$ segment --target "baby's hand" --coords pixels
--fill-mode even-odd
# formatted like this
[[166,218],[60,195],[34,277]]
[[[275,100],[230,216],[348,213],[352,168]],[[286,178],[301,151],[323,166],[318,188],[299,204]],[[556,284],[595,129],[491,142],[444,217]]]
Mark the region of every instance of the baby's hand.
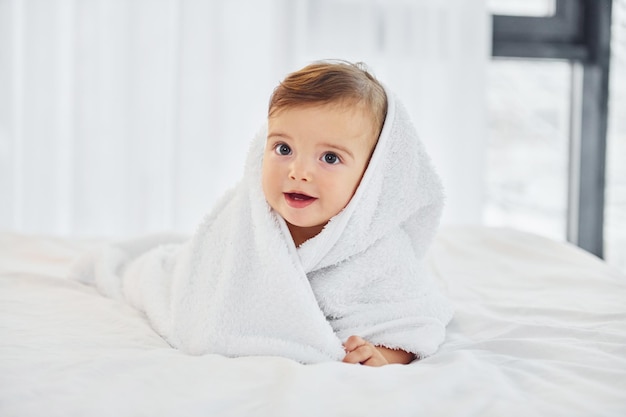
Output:
[[387,365],[388,361],[376,347],[359,336],[350,336],[344,344],[344,348],[346,352],[346,356],[343,358],[343,362],[356,364],[357,363],[370,366],[380,366]]

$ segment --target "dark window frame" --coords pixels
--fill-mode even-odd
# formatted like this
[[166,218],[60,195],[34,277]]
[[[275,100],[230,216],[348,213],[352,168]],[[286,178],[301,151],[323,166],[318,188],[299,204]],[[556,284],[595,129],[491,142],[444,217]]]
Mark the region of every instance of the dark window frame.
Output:
[[557,0],[554,16],[541,17],[493,15],[492,54],[493,58],[546,59],[568,60],[573,65],[572,100],[570,145],[567,235],[569,241],[598,256],[603,258],[606,144],[608,109],[611,21],[612,0]]

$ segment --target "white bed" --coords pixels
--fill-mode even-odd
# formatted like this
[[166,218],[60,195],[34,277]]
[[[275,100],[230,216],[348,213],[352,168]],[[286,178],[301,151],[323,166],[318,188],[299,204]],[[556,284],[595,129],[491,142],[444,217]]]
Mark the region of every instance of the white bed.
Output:
[[379,368],[333,363],[306,366],[278,357],[225,358],[217,355],[189,356],[170,348],[149,326],[143,317],[126,305],[100,296],[94,289],[65,279],[69,263],[83,250],[97,242],[0,233],[0,416],[375,416],[626,416],[626,276],[573,246],[513,230],[478,228],[444,228],[429,254],[431,269],[458,309],[448,329],[447,339],[437,354],[408,366],[394,365]]

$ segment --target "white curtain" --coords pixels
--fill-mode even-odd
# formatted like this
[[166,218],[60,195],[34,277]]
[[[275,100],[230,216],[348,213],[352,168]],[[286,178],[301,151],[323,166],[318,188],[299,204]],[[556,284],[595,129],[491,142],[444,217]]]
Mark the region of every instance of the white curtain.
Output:
[[379,0],[0,0],[0,230],[63,235],[134,235],[167,230],[190,233],[219,196],[241,177],[248,143],[264,119],[270,91],[285,74],[315,59],[336,58],[367,62],[377,76],[399,94],[414,117],[414,121],[444,179],[448,196],[445,223],[477,223],[481,220],[485,122],[484,105],[485,70],[489,55],[489,20],[482,0]]

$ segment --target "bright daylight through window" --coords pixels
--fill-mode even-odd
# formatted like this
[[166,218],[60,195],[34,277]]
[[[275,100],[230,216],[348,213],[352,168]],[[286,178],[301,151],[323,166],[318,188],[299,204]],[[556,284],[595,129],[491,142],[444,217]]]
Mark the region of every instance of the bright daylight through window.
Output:
[[[574,64],[566,60],[543,59],[499,58],[491,60],[488,77],[488,124],[489,134],[487,156],[487,198],[483,217],[488,225],[512,227],[533,232],[562,241],[566,240],[568,173],[572,102],[572,69]],[[626,112],[626,0],[614,0],[612,12],[611,56],[607,142],[604,223],[604,257],[610,263],[626,272],[626,165],[623,160],[626,153],[626,120],[623,116]],[[523,1],[491,0],[487,2],[492,14],[544,17],[554,15],[556,1],[542,0]]]

